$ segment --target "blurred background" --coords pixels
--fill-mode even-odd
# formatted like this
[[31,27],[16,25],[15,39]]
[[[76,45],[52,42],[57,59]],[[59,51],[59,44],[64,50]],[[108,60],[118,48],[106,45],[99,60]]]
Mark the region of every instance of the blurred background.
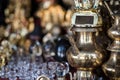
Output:
[[[56,36],[56,37],[62,34],[66,34],[67,33],[67,29],[70,25],[70,18],[72,13],[71,9],[74,2],[71,0],[72,1],[66,0],[32,0],[13,0],[0,0],[0,28],[3,28],[1,30],[5,30],[5,32],[1,31],[2,35],[1,33],[2,38],[3,36],[7,38],[11,35],[8,33],[18,33],[22,35],[20,36],[24,36],[32,40],[36,40],[36,39],[42,42],[44,42],[43,37],[47,36],[48,33],[53,33],[51,34]],[[7,28],[7,32],[6,30]]]
[[[70,19],[72,14],[73,4],[74,6],[74,1],[72,0],[24,0],[26,1],[22,0],[0,0],[0,30],[6,30],[4,31],[5,32],[1,31],[1,37],[8,37],[11,35],[8,33],[16,33],[16,32],[21,34],[21,35],[26,37],[30,39],[37,38],[39,41],[44,42],[46,41],[42,39],[46,36],[50,33],[53,33],[51,34],[56,36],[56,37],[62,34],[63,35],[70,32],[69,31],[68,29],[70,26]],[[115,13],[120,13],[120,11],[119,6],[120,8],[119,2],[120,4],[119,0],[104,0],[107,1],[112,9]]]
[[[0,68],[1,66],[0,77],[3,78],[8,78],[9,76],[9,80],[36,80],[37,77],[42,74],[46,74],[52,80],[57,80],[52,78],[54,78],[58,75],[51,75],[58,72],[54,71],[51,71],[54,73],[45,73],[46,69],[47,70],[49,71],[47,67],[44,71],[44,69],[48,63],[44,64],[43,63],[52,61],[56,61],[64,65],[66,72],[67,73],[70,66],[68,67],[65,62],[67,62],[66,56],[66,52],[70,45],[70,44],[67,37],[66,36],[67,34],[72,35],[72,34],[70,30],[70,24],[72,12],[74,4],[74,0],[0,0]],[[120,0],[106,0],[109,4],[114,13],[119,14],[120,12]],[[35,71],[42,71],[37,74],[38,75],[33,75]],[[38,66],[43,66],[39,70]],[[22,76],[24,75],[20,75],[24,73],[26,75]],[[26,78],[24,79],[17,79],[19,78]],[[12,73],[17,75],[13,76]],[[28,72],[26,71],[32,71],[30,72],[26,73]],[[49,64],[53,64],[55,63],[51,63]],[[55,67],[54,67],[56,70],[56,65]],[[32,66],[32,70],[31,68],[30,66]],[[53,70],[55,69],[50,69]],[[26,77],[29,76],[31,77]]]
[[[68,39],[67,40],[66,34],[71,34],[70,30],[68,29],[70,26],[70,20],[72,13],[72,6],[74,5],[72,0],[71,1],[67,0],[61,1],[63,0],[0,0],[0,80],[36,80],[39,76],[44,75],[52,80],[56,80],[56,76],[63,76],[67,73],[69,72],[69,66],[67,62],[66,56],[66,52],[70,45]],[[60,74],[62,70],[63,74]],[[47,67],[50,66],[49,68]]]

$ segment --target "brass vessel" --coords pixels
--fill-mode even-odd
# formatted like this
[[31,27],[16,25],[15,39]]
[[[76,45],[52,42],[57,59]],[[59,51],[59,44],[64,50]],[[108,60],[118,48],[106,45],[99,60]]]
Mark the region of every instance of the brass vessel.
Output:
[[103,69],[106,75],[112,80],[120,80],[120,16],[115,16],[115,22],[113,26],[114,27],[111,27],[108,31],[108,35],[114,40],[112,44],[110,46],[109,45],[107,49],[110,51],[111,51],[111,55],[109,60],[103,65]]
[[94,37],[97,35],[95,35],[96,31],[95,30],[91,31],[87,31],[90,29],[85,29],[87,30],[86,33],[83,29],[83,32],[76,32],[76,38],[75,42],[73,38],[69,38],[70,41],[72,45],[68,50],[67,53],[67,57],[69,64],[73,67],[77,68],[77,77],[78,79],[76,80],[80,80],[84,78],[90,78],[88,79],[93,80],[93,76],[94,76],[92,72],[92,71],[98,67],[103,63],[103,59],[105,58],[104,55],[105,54],[103,50],[102,52],[102,50],[97,44]]
[[77,35],[75,43],[76,42],[74,45],[76,45],[76,48],[79,50],[75,50],[75,48],[73,48],[73,46],[69,48],[67,56],[69,62],[72,66],[77,68],[81,70],[90,70],[94,69],[94,68],[102,63],[103,55],[103,54],[100,47],[98,46],[97,45],[95,41],[95,38],[94,37],[96,32],[92,32],[88,31],[86,32],[77,32],[76,35]]
[[[83,3],[87,3],[82,0],[82,2],[78,1],[79,0],[74,0],[76,5],[76,7],[72,17],[71,23],[72,27],[71,30],[72,30],[74,34],[74,39],[72,36],[68,36],[70,42],[72,46],[68,49],[67,53],[67,57],[69,64],[73,67],[77,69],[76,76],[76,80],[87,80],[85,79],[91,80],[95,80],[96,76],[93,72],[95,69],[102,65],[103,62],[105,57],[106,51],[102,48],[99,45],[96,41],[97,34],[102,28],[102,19],[99,12],[98,6],[100,2],[100,0],[92,0],[96,3],[94,4],[90,2],[90,5],[86,4]],[[87,2],[92,1],[90,0],[86,0]],[[86,7],[83,5],[87,5]],[[95,6],[97,7],[92,7]]]

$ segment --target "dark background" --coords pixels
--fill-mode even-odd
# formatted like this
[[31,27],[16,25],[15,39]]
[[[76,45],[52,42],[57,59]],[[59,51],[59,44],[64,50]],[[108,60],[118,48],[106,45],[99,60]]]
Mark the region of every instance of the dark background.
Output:
[[4,22],[5,18],[4,11],[7,6],[9,2],[9,0],[0,0],[0,25],[5,25],[5,20]]
[[[0,0],[0,25],[5,25],[5,18],[4,11],[8,4],[9,4],[9,0]],[[31,0],[31,10],[30,14],[32,14],[29,16],[34,16],[34,14],[38,8],[39,4],[39,1],[41,0]],[[63,0],[56,0],[58,4],[60,4],[66,11],[69,7],[70,9],[70,5],[65,4],[64,5]],[[119,10],[118,12],[120,15],[120,5],[114,6],[115,5],[113,2],[113,5],[111,5],[112,10]],[[102,1],[107,1],[109,3],[110,0],[104,0]],[[120,3],[120,0],[113,0],[115,1],[119,1]]]

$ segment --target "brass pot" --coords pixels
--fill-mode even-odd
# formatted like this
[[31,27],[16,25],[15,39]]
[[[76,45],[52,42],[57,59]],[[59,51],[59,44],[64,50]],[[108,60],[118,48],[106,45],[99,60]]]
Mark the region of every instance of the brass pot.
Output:
[[113,43],[109,46],[108,47],[107,49],[110,51],[111,51],[111,55],[108,61],[103,65],[103,69],[105,73],[108,77],[110,77],[111,80],[120,80],[120,16],[115,16],[115,25],[114,23],[113,27],[111,27],[108,31],[109,36],[113,39],[114,39]]
[[77,52],[74,46],[72,46],[68,49],[67,53],[67,57],[68,61],[72,67],[74,67],[78,69],[79,70],[92,70],[98,66],[100,66],[102,63],[103,57],[104,59],[104,55],[103,51],[101,51],[102,49],[98,46],[97,45],[95,41],[95,33],[97,32],[92,32],[89,31],[85,32],[76,32],[76,41],[74,42],[77,42],[73,45],[76,45],[77,50],[78,48]]

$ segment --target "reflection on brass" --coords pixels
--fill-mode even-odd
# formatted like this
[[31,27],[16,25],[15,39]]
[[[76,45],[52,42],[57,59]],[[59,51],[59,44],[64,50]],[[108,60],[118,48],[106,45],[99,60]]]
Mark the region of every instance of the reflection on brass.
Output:
[[109,60],[103,65],[103,69],[105,73],[108,77],[110,77],[111,80],[120,80],[120,16],[115,16],[115,22],[113,26],[114,27],[111,27],[108,31],[108,35],[114,40],[112,44],[109,46],[108,45],[108,50],[111,51],[111,56]]
[[72,66],[77,68],[81,70],[91,70],[98,66],[102,63],[103,55],[102,51],[99,50],[102,50],[98,47],[95,46],[97,45],[96,42],[94,40],[93,34],[94,36],[95,32],[94,33],[92,32],[77,32],[77,36],[76,39],[77,39],[75,44],[74,45],[78,46],[76,47],[72,47],[74,46],[70,47],[70,48],[67,53],[68,60],[69,62]]
[[94,9],[92,8],[97,9],[101,0],[74,0],[76,8],[85,9],[83,10]]
[[37,80],[51,80],[49,78],[43,75],[42,75],[38,77]]
[[79,79],[76,80],[86,80],[86,79],[90,80],[94,80],[95,78],[96,77],[92,75],[94,74],[89,71],[85,72],[87,71],[77,71],[77,76],[82,76],[77,78]]
[[0,67],[4,66],[5,64],[5,57],[1,55],[0,56]]
[[95,39],[96,37],[96,33],[99,33],[100,30],[102,25],[102,19],[99,13],[98,7],[100,0],[74,0],[75,4],[75,10],[72,16],[71,24],[72,26],[71,30],[75,33],[74,38],[69,36],[69,40],[72,46],[68,49],[67,53],[67,57],[69,64],[73,67],[77,69],[77,73],[76,74],[77,80],[94,80],[95,78],[94,74],[91,72],[103,63],[103,59],[105,58],[105,52],[98,44]]
[[7,61],[9,61],[13,51],[11,45],[9,41],[5,40],[4,39],[1,43],[0,50],[0,67],[4,66],[5,64],[6,66]]

